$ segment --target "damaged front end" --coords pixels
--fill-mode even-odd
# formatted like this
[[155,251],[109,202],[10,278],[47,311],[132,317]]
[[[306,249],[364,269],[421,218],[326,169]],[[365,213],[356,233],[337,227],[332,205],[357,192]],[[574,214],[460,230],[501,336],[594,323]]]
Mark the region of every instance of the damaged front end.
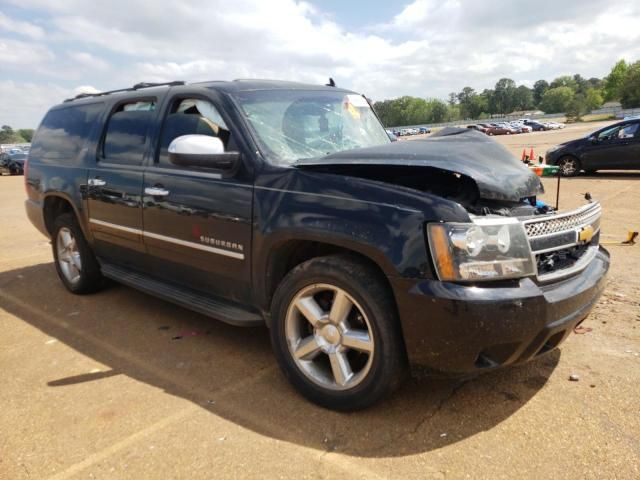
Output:
[[601,207],[597,202],[592,202],[574,211],[559,213],[536,199],[544,190],[540,179],[499,144],[478,132],[453,129],[425,140],[398,142],[389,145],[339,152],[319,158],[299,160],[296,164],[298,168],[367,179],[427,193],[456,202],[466,209],[471,219],[470,223],[450,223],[435,221],[427,225],[428,242],[438,279],[445,281],[470,282],[536,277],[539,282],[547,282],[566,277],[583,270],[598,252]]

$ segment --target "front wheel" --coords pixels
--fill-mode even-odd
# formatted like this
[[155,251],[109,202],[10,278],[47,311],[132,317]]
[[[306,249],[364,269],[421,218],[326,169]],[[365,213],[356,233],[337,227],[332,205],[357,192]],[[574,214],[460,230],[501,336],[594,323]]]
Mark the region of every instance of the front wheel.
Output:
[[580,169],[580,163],[576,158],[569,156],[564,157],[560,158],[557,164],[560,170],[560,174],[565,177],[571,177],[575,176],[579,173]]
[[351,256],[337,255],[312,259],[294,268],[285,278],[277,289],[272,306],[271,340],[277,360],[286,377],[308,399],[327,408],[344,411],[357,410],[367,407],[389,394],[399,385],[406,371],[406,358],[394,301],[388,287],[377,271],[368,265]]

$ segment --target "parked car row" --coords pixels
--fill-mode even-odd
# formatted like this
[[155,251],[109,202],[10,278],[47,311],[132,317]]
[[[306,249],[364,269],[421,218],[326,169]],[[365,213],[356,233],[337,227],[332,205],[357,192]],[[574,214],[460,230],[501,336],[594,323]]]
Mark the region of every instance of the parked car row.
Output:
[[431,133],[431,129],[427,127],[418,127],[416,128],[396,128],[388,130],[387,129],[387,133],[391,133],[397,137],[403,136],[407,136],[423,134],[427,134]]
[[528,133],[534,131],[539,131],[565,128],[565,124],[554,122],[540,122],[530,119],[521,119],[515,121],[507,122],[485,123],[480,123],[469,125],[466,128],[478,130],[488,135],[506,135],[524,133]]

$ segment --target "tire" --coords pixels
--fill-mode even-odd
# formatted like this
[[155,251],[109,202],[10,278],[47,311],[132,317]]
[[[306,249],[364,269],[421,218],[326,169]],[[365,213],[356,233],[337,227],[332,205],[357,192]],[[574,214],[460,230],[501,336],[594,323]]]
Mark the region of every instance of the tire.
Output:
[[56,270],[61,281],[68,290],[75,294],[85,294],[95,292],[103,286],[103,279],[99,265],[90,247],[87,242],[75,216],[69,213],[65,213],[58,216],[54,222],[52,236],[52,248]]
[[393,392],[404,379],[407,369],[406,355],[394,300],[388,287],[375,269],[348,254],[314,258],[301,264],[288,273],[276,290],[272,304],[271,342],[278,364],[286,377],[301,394],[314,403],[333,410],[352,411],[366,408]]
[[570,156],[564,156],[559,159],[557,163],[560,169],[561,176],[566,177],[574,177],[580,173],[580,164],[579,160],[574,157]]

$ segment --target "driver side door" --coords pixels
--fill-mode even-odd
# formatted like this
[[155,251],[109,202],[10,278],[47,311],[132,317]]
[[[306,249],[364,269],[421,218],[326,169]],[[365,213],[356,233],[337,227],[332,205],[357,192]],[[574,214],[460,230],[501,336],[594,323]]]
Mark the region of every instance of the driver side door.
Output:
[[176,137],[193,134],[216,136],[224,142],[226,151],[238,151],[234,129],[223,118],[218,107],[211,99],[188,92],[174,95],[168,100],[160,128],[153,163],[145,169],[143,184],[143,207],[144,241],[148,252],[154,259],[150,264],[151,273],[168,282],[241,303],[250,300],[250,279],[252,223],[253,174],[247,155],[235,171],[223,172],[212,169],[174,165],[169,160],[168,147]]
[[587,147],[582,157],[582,162],[583,168],[590,170],[603,169],[621,169],[630,168],[630,164],[633,163],[633,146],[635,130],[639,124],[623,124],[603,130],[597,133],[595,142]]

